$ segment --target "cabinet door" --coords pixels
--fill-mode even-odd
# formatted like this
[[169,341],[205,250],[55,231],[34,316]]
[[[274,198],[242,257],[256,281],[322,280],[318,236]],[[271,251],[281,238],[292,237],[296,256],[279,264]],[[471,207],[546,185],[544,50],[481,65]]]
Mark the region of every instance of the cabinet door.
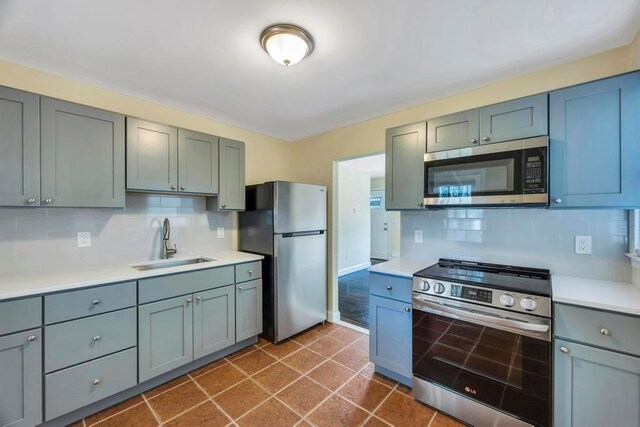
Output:
[[625,355],[592,347],[555,339],[554,368],[554,425],[558,427],[597,427],[611,425],[618,427],[636,427],[640,425],[640,408],[637,404],[640,400],[640,358]]
[[556,91],[550,94],[550,190],[551,208],[561,207],[580,208],[603,207],[640,207],[640,191],[636,188],[640,178],[640,143],[640,121],[637,114],[640,109],[640,72],[621,76]]
[[30,427],[40,424],[42,420],[42,348],[41,329],[36,329],[0,338],[0,426]]
[[465,111],[429,120],[427,124],[427,152],[433,152],[473,146],[479,143],[479,109]]
[[480,108],[480,144],[486,144],[526,138],[548,134],[548,93],[536,95],[522,98]]
[[143,305],[138,307],[138,325],[139,381],[142,382],[187,363],[193,360],[193,335],[192,296],[188,295]]
[[412,321],[411,304],[378,297],[371,295],[370,300],[370,361],[375,364],[406,377],[412,377]]
[[235,343],[235,286],[232,285],[195,294],[195,298],[194,315],[193,319],[194,323],[193,329],[194,339],[194,360],[220,350],[232,345]]
[[127,117],[127,189],[132,190],[169,192],[178,191],[178,155],[177,128],[149,122],[133,118]]
[[386,130],[386,144],[385,151],[386,155],[385,200],[387,210],[422,209],[424,197],[424,155],[426,151],[426,123],[419,123]]
[[245,210],[245,144],[242,142],[220,138],[219,143],[219,181],[218,210]]
[[115,113],[63,101],[41,97],[41,194],[42,204],[59,207],[125,207],[125,189],[124,116]]
[[262,332],[262,279],[236,284],[236,342],[258,335]]
[[37,95],[5,87],[0,87],[0,145],[2,149],[0,157],[0,206],[19,206],[40,205],[40,146],[39,123],[39,96]]
[[218,137],[184,129],[178,129],[178,183],[180,192],[204,194],[218,194],[218,170],[219,166],[218,157]]

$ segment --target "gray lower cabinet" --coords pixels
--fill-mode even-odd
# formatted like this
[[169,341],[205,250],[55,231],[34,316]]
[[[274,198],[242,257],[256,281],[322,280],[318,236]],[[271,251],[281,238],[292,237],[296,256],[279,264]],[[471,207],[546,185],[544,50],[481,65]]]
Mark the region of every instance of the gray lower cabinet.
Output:
[[178,188],[180,192],[203,194],[218,194],[218,189],[219,148],[218,141],[218,137],[198,132],[182,129],[178,129]]
[[636,427],[640,425],[640,358],[558,339],[554,342],[554,427],[599,427],[611,425],[618,427]]
[[236,342],[258,335],[262,332],[262,280],[260,279],[236,284]]
[[125,207],[125,165],[124,116],[115,113],[68,102],[42,97],[40,106],[41,134],[41,202],[42,206],[61,207]]
[[39,123],[39,95],[0,86],[0,146],[2,150],[0,157],[0,206],[28,206],[40,204],[40,146]]
[[224,138],[219,138],[219,193],[217,199],[217,206],[218,210],[245,210],[245,146],[244,142],[237,141]]
[[424,155],[426,151],[426,123],[419,123],[386,130],[385,150],[386,157],[385,194],[385,205],[387,210],[399,210],[422,209],[424,197]]
[[153,123],[127,116],[126,126],[127,176],[127,190],[143,191],[175,192],[178,188],[178,136],[176,127]]
[[211,354],[235,344],[235,286],[232,285],[194,294],[193,325],[193,351],[195,359]]
[[156,376],[183,365],[193,360],[193,303],[191,294],[139,306],[138,311],[138,344],[139,366],[139,381],[143,382]]
[[472,146],[479,144],[479,109],[474,109],[432,119],[427,122],[427,151],[430,152],[448,150]]
[[42,340],[41,328],[0,337],[0,426],[25,427],[30,427],[40,424],[42,420]]

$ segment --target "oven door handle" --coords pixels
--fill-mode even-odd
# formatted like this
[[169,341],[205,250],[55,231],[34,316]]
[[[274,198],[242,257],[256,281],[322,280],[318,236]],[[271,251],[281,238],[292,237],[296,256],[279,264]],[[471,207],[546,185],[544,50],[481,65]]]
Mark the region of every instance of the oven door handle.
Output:
[[412,298],[417,309],[431,313],[461,320],[468,320],[472,322],[480,322],[488,326],[495,326],[499,328],[509,328],[513,330],[518,330],[533,333],[545,333],[549,331],[550,327],[549,325],[509,319],[487,313],[478,311],[472,311],[422,300],[417,298]]

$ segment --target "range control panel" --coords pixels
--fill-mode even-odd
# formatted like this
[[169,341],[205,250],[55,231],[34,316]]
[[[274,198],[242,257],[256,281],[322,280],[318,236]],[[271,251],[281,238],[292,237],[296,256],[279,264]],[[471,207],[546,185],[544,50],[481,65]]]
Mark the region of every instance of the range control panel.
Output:
[[452,284],[450,288],[450,296],[474,301],[479,301],[487,303],[491,303],[492,299],[493,291],[476,288],[462,285]]

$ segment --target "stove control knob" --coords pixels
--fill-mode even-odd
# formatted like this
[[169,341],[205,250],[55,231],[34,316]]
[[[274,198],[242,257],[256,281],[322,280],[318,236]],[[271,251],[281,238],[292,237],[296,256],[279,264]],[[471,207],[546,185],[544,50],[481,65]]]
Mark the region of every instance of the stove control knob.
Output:
[[435,293],[440,294],[442,294],[445,290],[445,288],[443,284],[439,282],[435,282],[433,285],[433,289]]
[[508,307],[512,307],[515,303],[515,299],[512,295],[506,294],[504,294],[500,296],[500,303],[505,306]]
[[420,284],[420,290],[423,291],[428,291],[430,289],[430,285],[429,282],[425,281],[422,281]]
[[537,305],[536,301],[531,298],[524,298],[520,300],[520,306],[524,309],[528,311],[532,311],[536,309]]

